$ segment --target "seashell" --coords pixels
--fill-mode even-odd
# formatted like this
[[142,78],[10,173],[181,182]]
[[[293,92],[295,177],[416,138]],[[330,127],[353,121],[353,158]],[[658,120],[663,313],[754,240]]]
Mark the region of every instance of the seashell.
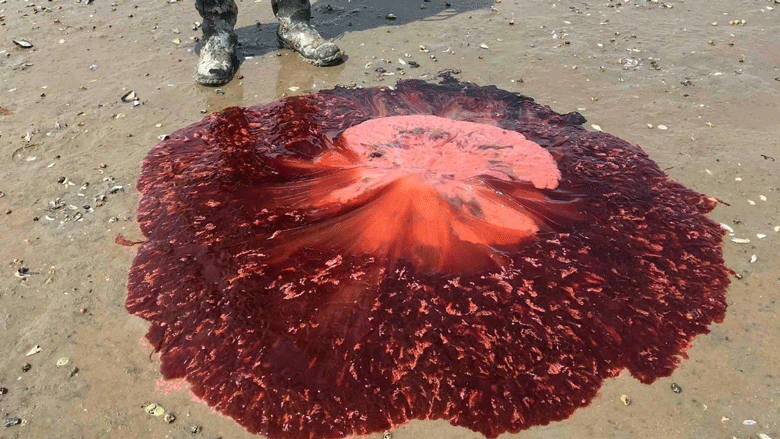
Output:
[[33,46],[34,45],[30,42],[26,40],[18,39],[14,39],[13,42],[18,46],[24,48],[32,48]]

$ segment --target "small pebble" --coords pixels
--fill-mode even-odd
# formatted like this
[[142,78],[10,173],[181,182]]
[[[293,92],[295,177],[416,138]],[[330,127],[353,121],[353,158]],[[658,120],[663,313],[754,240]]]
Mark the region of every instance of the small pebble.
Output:
[[385,18],[389,20],[393,20],[397,19],[397,16],[394,14],[391,13],[387,14]]
[[197,434],[201,432],[202,430],[202,426],[198,425],[197,425],[190,427],[190,432],[193,434]]
[[758,233],[757,235],[756,233],[756,237],[759,239],[763,239],[766,238],[767,235],[762,233]]
[[69,362],[69,358],[67,357],[63,357],[59,359],[58,359],[56,363],[57,367],[61,367],[67,365]]
[[176,419],[175,415],[174,415],[171,413],[166,413],[163,418],[166,423],[173,423]]
[[682,388],[676,383],[672,383],[670,387],[673,392],[678,394],[682,392]]
[[753,254],[750,259],[749,261],[751,264],[756,262],[757,260],[757,255]]
[[743,425],[749,426],[753,426],[757,424],[757,421],[751,419],[747,419],[742,422]]
[[735,243],[742,244],[750,243],[750,239],[744,238],[732,238],[731,241]]
[[626,406],[630,405],[631,404],[631,400],[627,395],[623,394],[622,394],[620,398],[621,402]]
[[592,124],[591,127],[595,130],[599,132],[602,132],[602,128],[598,125],[596,124]]
[[22,372],[27,372],[31,369],[32,365],[28,363],[25,363],[21,368]]
[[391,432],[387,431],[386,430],[383,434],[382,439],[392,439],[392,436]]
[[660,130],[668,130],[668,127],[664,125],[659,125],[656,127]]

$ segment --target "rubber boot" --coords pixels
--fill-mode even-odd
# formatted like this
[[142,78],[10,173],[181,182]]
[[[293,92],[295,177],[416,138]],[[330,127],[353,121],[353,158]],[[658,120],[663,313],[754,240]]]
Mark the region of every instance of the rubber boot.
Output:
[[335,43],[323,39],[317,31],[310,25],[311,7],[309,0],[272,0],[273,11],[279,22],[277,37],[281,46],[299,53],[304,60],[318,66],[325,66],[337,64],[342,60],[343,53]]
[[237,7],[234,0],[196,0],[196,8],[203,19],[202,26],[203,38],[195,76],[195,80],[200,84],[208,86],[218,86],[229,82],[233,77],[239,65],[237,54],[237,48],[238,40],[234,30],[237,19]]

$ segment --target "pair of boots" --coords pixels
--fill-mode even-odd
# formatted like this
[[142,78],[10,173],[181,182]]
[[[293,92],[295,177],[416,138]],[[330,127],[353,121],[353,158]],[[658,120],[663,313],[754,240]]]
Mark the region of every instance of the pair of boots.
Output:
[[[238,68],[237,45],[238,41],[234,29],[237,19],[237,8],[235,0],[196,0],[196,7],[202,18],[203,39],[195,77],[196,81],[202,85],[215,86],[222,85],[230,81]],[[334,43],[324,40],[310,24],[311,10],[310,0],[272,0],[273,11],[279,22],[277,37],[281,46],[299,53],[306,61],[319,66],[338,64],[344,54]]]

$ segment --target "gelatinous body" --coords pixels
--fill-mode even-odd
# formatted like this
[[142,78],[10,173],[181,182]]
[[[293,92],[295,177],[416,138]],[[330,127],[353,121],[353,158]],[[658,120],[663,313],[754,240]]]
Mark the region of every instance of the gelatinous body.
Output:
[[715,202],[668,179],[640,148],[609,135],[584,131],[579,114],[559,115],[525,97],[497,89],[447,81],[440,85],[408,80],[393,88],[337,89],[275,102],[261,107],[227,109],[175,133],[148,153],[140,179],[139,223],[147,241],[141,246],[129,276],[127,310],[151,322],[148,338],[161,353],[163,376],[188,379],[196,396],[251,430],[275,438],[334,438],[384,430],[412,419],[444,419],[491,436],[563,419],[592,400],[604,380],[626,369],[645,384],[672,373],[693,338],[724,317],[728,270],[722,262],[720,227],[705,217]]

